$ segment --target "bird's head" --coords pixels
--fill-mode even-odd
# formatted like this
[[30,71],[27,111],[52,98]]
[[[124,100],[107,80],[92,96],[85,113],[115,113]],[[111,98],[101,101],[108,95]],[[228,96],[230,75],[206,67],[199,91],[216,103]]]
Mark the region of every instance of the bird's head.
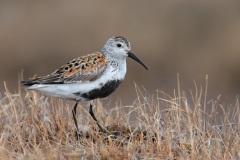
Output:
[[130,43],[126,38],[119,36],[114,36],[109,39],[104,46],[101,51],[102,53],[113,58],[120,59],[127,59],[125,58],[129,57],[133,59],[139,63],[145,68],[148,70],[148,69],[143,63],[143,62],[138,59],[131,51]]

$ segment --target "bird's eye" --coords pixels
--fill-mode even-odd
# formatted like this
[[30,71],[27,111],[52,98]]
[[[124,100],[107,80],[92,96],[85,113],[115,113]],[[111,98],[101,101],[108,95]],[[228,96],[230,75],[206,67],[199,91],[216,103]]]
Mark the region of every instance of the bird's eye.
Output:
[[118,42],[117,47],[121,47],[121,44],[119,43]]

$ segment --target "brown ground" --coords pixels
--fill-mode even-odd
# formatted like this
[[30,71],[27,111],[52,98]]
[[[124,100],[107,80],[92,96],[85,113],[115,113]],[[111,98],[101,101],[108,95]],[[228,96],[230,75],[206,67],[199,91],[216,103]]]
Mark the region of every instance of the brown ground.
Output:
[[[0,159],[35,159],[39,160],[44,159],[99,159],[103,160],[114,159],[187,159],[240,159],[240,124],[239,98],[234,105],[229,107],[222,103],[217,99],[212,99],[212,101],[207,103],[206,98],[206,90],[201,91],[196,87],[196,92],[192,94],[192,98],[187,98],[184,94],[177,91],[176,95],[168,95],[159,91],[156,95],[152,96],[136,87],[137,99],[130,105],[115,104],[115,107],[105,110],[99,100],[94,103],[94,112],[100,123],[108,129],[109,133],[104,133],[100,132],[96,124],[88,113],[88,106],[82,105],[78,106],[77,118],[80,128],[85,134],[80,138],[77,137],[71,111],[72,104],[58,99],[47,99],[43,97],[35,92],[26,92],[21,90],[16,94],[11,94],[8,90],[5,97],[0,99]],[[220,116],[219,111],[223,114]]]

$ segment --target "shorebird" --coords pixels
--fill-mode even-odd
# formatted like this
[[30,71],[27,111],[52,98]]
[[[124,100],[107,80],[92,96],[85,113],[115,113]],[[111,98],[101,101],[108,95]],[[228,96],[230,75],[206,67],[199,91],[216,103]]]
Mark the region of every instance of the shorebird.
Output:
[[76,117],[76,111],[78,103],[84,101],[90,101],[90,107],[89,112],[90,114],[97,124],[102,132],[107,132],[98,122],[96,118],[92,109],[93,100],[99,98],[103,98],[108,96],[116,90],[116,89],[124,79],[127,71],[126,64],[126,58],[129,57],[141,64],[144,68],[148,69],[131,51],[130,42],[126,38],[119,36],[114,36],[109,39],[103,47],[100,52],[97,52],[80,57],[74,59],[65,65],[48,75],[24,81],[22,83],[27,89],[31,90],[35,90],[40,92],[48,96],[72,100],[76,102],[72,111],[74,121],[77,133],[81,133],[79,129]]

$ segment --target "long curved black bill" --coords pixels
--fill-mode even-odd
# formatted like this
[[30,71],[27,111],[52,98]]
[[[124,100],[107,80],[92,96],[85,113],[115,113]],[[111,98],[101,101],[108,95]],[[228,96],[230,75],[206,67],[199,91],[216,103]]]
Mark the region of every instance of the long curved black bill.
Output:
[[129,57],[141,64],[147,71],[148,69],[143,63],[143,62],[138,59],[133,53],[129,51],[128,53],[128,57]]

